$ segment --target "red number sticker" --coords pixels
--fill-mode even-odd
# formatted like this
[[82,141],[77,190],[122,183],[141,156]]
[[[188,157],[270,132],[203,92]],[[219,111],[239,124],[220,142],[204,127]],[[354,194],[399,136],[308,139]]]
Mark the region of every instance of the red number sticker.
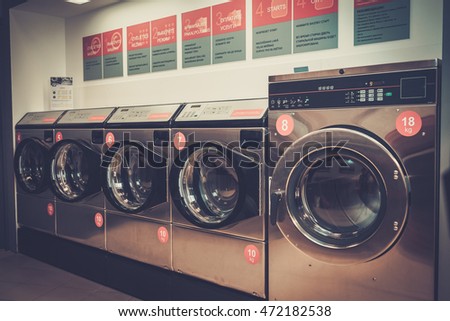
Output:
[[174,137],[174,146],[176,149],[181,151],[181,150],[185,148],[186,144],[186,138],[184,134],[180,132],[177,132]]
[[55,211],[54,208],[54,207],[53,203],[48,203],[47,206],[47,213],[49,216],[53,216]]
[[247,262],[251,264],[256,264],[259,262],[260,258],[260,253],[258,248],[254,245],[247,245],[244,250],[244,254]]
[[164,244],[168,242],[169,238],[169,233],[166,227],[159,227],[157,231],[157,236],[160,243]]
[[282,136],[287,136],[291,134],[293,132],[294,128],[294,119],[289,115],[284,114],[284,115],[279,116],[276,122],[276,129],[278,133]]
[[96,213],[94,217],[94,219],[95,225],[99,228],[103,227],[104,222],[103,215],[100,213]]
[[422,127],[422,120],[419,114],[413,111],[407,111],[403,112],[397,117],[396,122],[396,128],[399,133],[404,136],[409,137],[416,135],[421,129]]
[[112,132],[108,132],[106,135],[105,140],[108,147],[109,149],[115,142],[115,138],[113,133]]
[[62,140],[63,139],[63,135],[62,132],[57,132],[55,136],[55,141],[58,142]]
[[17,132],[16,135],[16,142],[19,144],[20,143],[22,139],[21,132]]

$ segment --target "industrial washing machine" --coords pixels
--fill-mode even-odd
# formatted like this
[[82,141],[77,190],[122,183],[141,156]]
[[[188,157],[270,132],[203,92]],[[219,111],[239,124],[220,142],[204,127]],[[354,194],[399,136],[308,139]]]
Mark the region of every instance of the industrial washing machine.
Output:
[[169,178],[172,200],[173,240],[173,267],[175,271],[186,274],[261,297],[266,297],[266,209],[264,152],[266,129],[267,99],[249,100],[187,104],[176,118],[172,130],[172,137],[174,156]]
[[17,187],[17,218],[19,225],[43,231],[51,234],[55,234],[55,198],[50,189],[49,184],[48,162],[49,158],[49,150],[53,144],[53,126],[62,114],[62,111],[51,111],[49,112],[39,112],[27,113],[16,125],[16,150],[14,160],[14,164]]
[[269,298],[273,300],[431,300],[435,298],[437,279],[437,223],[438,167],[439,61],[425,61],[353,68],[269,77],[269,128],[272,146],[269,157],[277,163],[271,175],[269,241]]
[[118,109],[106,124],[105,139],[108,149],[104,156],[104,164],[106,168],[104,184],[106,216],[106,246],[108,251],[140,261],[165,268],[171,269],[171,233],[169,192],[167,179],[170,161],[170,143],[169,124],[181,105],[161,105],[157,106],[123,107]]
[[88,109],[70,110],[65,113],[55,125],[55,143],[50,151],[50,180],[52,190],[56,196],[57,224],[57,235],[80,243],[105,250],[104,198],[102,187],[103,174],[104,170],[101,166],[101,156],[104,143],[104,123],[116,108],[100,108],[98,109]]

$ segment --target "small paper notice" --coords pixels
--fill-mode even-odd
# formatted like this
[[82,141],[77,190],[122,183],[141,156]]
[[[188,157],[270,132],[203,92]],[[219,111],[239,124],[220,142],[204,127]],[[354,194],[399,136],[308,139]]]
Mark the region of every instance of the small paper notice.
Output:
[[50,109],[53,110],[69,109],[73,109],[73,77],[50,77]]

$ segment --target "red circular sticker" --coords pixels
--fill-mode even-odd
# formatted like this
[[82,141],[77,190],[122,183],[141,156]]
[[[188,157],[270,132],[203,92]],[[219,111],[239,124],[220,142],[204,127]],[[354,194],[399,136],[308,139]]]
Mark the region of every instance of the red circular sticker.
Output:
[[112,132],[108,132],[105,137],[106,143],[109,148],[115,143],[115,138],[113,133]]
[[53,216],[55,211],[54,208],[54,204],[52,203],[48,203],[47,206],[47,213],[49,216]]
[[61,132],[57,132],[55,135],[55,141],[58,142],[62,140],[63,138],[63,136]]
[[260,253],[258,248],[254,245],[247,245],[244,250],[244,254],[247,262],[251,264],[256,264],[259,262],[260,258]]
[[399,133],[404,136],[409,137],[416,135],[421,129],[422,127],[422,120],[419,114],[413,111],[407,111],[403,112],[397,117],[396,122],[396,128]]
[[94,219],[95,225],[99,228],[103,227],[104,222],[103,215],[100,213],[96,213]]
[[287,136],[291,134],[293,132],[294,128],[294,119],[289,115],[285,114],[280,116],[279,116],[276,122],[276,129],[278,133],[279,134],[283,136]]
[[157,231],[158,240],[163,244],[167,243],[169,239],[169,233],[166,227],[159,227]]
[[184,134],[180,132],[177,132],[174,137],[174,146],[176,149],[181,151],[181,150],[185,148],[186,144],[186,138]]
[[22,139],[21,132],[17,132],[16,135],[16,142],[19,143],[20,143]]

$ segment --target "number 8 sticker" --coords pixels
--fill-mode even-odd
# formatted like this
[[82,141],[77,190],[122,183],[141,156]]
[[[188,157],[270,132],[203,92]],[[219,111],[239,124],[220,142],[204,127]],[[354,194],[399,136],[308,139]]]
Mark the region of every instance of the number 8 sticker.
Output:
[[294,128],[294,119],[289,115],[286,114],[279,116],[276,122],[276,129],[278,133],[282,136],[287,136],[291,134],[293,132]]

